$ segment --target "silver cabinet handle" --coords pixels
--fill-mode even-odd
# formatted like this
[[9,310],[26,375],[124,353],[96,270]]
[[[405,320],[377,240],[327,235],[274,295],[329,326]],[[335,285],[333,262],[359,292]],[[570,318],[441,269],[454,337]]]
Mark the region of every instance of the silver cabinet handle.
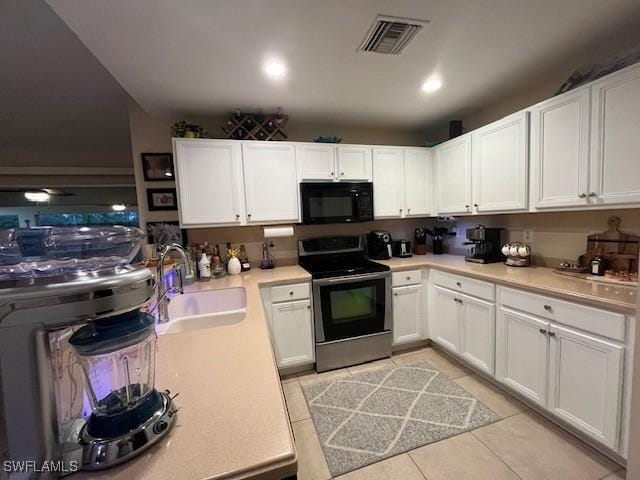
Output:
[[398,296],[398,295],[397,291],[395,294],[394,292],[394,296]]
[[343,176],[345,175],[344,172],[341,172],[340,175]]
[[462,287],[462,283],[458,281],[457,283],[456,281],[456,285],[459,287]]
[[410,213],[411,209],[412,208],[407,208],[407,213]]
[[289,293],[290,296],[293,296],[294,294],[293,290],[292,292],[291,290]]
[[550,312],[552,309],[553,308],[549,305],[544,305],[544,308],[545,310]]
[[238,219],[239,221],[240,216],[241,215],[237,214],[235,216],[237,221]]
[[332,170],[330,174],[332,176],[334,176],[335,174]]
[[251,218],[251,214],[250,213],[248,214],[247,215],[249,219]]
[[411,277],[409,276],[407,276],[406,279],[408,281],[410,281]]
[[311,309],[311,306],[309,305],[307,305],[307,309]]
[[479,206],[477,203],[475,203],[472,205],[476,208],[480,207]]
[[464,206],[466,207],[464,208],[469,209],[469,205],[468,204]]
[[547,334],[547,330],[542,328],[539,329],[539,330],[541,334]]
[[556,336],[556,333],[554,332],[549,331],[548,334],[551,338],[552,337]]
[[595,192],[591,192],[587,195],[590,197],[596,197],[597,195],[597,193]]
[[580,193],[578,196],[579,198],[583,198],[587,197],[587,194],[583,192],[584,193]]

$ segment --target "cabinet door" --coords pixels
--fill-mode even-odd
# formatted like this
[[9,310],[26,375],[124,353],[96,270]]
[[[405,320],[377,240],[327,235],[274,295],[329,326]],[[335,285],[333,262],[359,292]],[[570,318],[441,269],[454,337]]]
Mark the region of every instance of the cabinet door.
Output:
[[495,356],[495,304],[464,295],[460,295],[460,299],[463,311],[462,316],[462,332],[461,353],[466,359],[477,367],[492,375],[494,374]]
[[372,175],[372,154],[371,147],[365,146],[347,145],[337,147],[337,168],[336,172],[337,176],[340,181],[371,181]]
[[461,337],[461,308],[458,298],[458,294],[449,290],[434,286],[432,291],[433,295],[434,308],[433,311],[434,317],[430,323],[433,327],[433,340],[445,348],[450,350],[456,353],[460,353]]
[[498,311],[497,318],[496,351],[496,378],[542,406],[546,406],[547,388],[548,337],[546,333],[549,328],[549,323],[532,316],[501,307]]
[[604,340],[562,327],[552,325],[550,347],[550,375],[549,408],[556,414],[575,426],[613,449],[617,448],[620,421],[623,355],[624,347]]
[[296,167],[295,151],[293,145],[277,142],[248,142],[242,144],[247,216],[247,223],[294,222],[299,221],[298,200],[298,187]]
[[303,300],[272,304],[272,334],[277,364],[279,368],[294,366],[314,362],[314,347],[312,331],[310,300]]
[[467,134],[437,146],[435,152],[436,158],[437,210],[439,214],[458,214],[471,213],[471,135]]
[[243,220],[244,207],[241,152],[240,144],[236,142],[198,139],[174,139],[174,155],[179,217],[181,227],[194,227],[241,224]]
[[554,207],[568,207],[587,206],[588,190],[590,108],[591,88],[587,87],[570,92],[534,106],[531,111],[531,202],[533,207],[539,209]]
[[336,147],[332,145],[310,144],[296,145],[296,151],[298,166],[300,171],[299,180],[304,181],[332,180],[335,178],[336,156]]
[[422,289],[422,285],[410,285],[412,286],[397,287],[393,287],[393,333],[394,345],[412,341],[420,340],[422,337],[422,298],[421,300]]
[[520,112],[493,123],[473,132],[472,146],[473,156],[473,206],[476,212],[493,212],[526,210],[528,205],[528,112]]
[[402,148],[382,147],[373,149],[374,218],[399,218],[403,216],[404,208],[403,200],[404,196],[404,153]]
[[404,150],[404,207],[406,210],[406,216],[428,216],[432,214],[433,179],[432,176],[432,156],[431,151],[425,148],[415,149],[408,148]]
[[640,162],[638,157],[640,149],[640,63],[592,83],[592,114],[590,200],[593,204],[611,204],[640,203]]

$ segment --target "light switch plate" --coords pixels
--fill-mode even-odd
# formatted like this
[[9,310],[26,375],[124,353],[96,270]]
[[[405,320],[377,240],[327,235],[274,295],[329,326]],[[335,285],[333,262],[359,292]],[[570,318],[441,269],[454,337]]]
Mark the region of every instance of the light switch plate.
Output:
[[534,241],[534,231],[532,230],[527,229],[523,230],[523,242],[529,244],[533,243]]

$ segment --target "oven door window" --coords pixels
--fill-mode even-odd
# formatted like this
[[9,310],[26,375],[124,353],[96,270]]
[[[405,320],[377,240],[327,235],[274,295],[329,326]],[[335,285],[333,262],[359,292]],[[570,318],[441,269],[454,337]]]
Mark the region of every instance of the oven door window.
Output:
[[306,194],[303,199],[303,219],[305,223],[349,222],[355,220],[354,202],[354,198],[349,191],[339,190],[328,190],[322,191],[316,190]]
[[384,331],[385,297],[385,279],[376,279],[367,281],[353,282],[324,286],[320,289],[323,329],[326,341],[330,341],[370,334]]

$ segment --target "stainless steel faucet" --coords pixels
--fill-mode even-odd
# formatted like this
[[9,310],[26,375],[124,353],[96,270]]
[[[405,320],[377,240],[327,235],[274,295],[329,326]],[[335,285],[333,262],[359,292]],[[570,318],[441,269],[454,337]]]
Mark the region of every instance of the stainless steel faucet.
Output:
[[[165,288],[164,275],[164,258],[172,251],[177,251],[185,266],[186,275],[193,278],[194,274],[192,266],[186,251],[181,245],[175,243],[165,246],[160,252],[157,267],[156,276],[157,298],[157,307],[158,311],[157,315],[158,323],[165,323],[169,321],[168,306],[169,301],[167,294],[169,289]],[[173,289],[182,295],[183,292],[183,283],[184,283],[182,270],[180,266],[174,266],[178,281],[178,287]]]

